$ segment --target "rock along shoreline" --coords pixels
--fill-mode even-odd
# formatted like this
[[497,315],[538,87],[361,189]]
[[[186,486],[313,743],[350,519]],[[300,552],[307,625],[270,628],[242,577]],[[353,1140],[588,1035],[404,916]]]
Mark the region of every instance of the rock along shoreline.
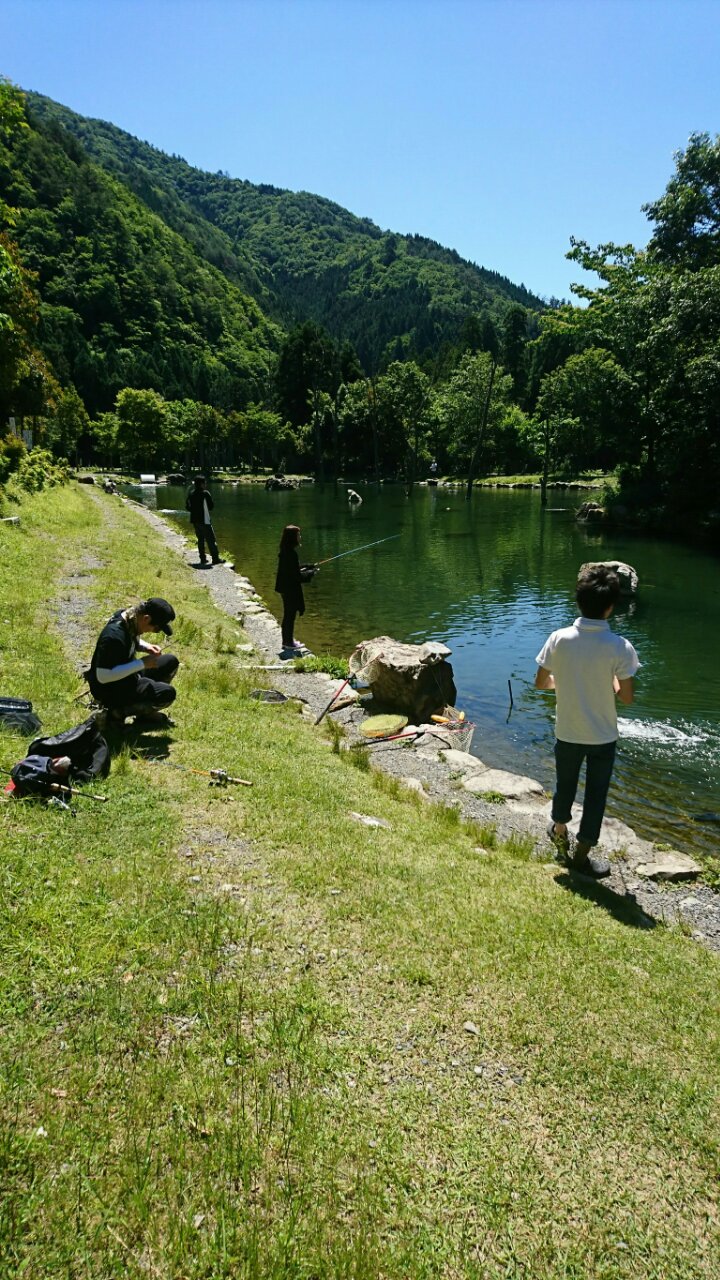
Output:
[[[411,743],[391,742],[371,749],[372,766],[395,778],[423,803],[436,803],[457,808],[463,818],[495,829],[499,841],[532,839],[538,857],[546,853],[548,863],[559,870],[546,830],[549,817],[549,796],[538,781],[497,768],[467,753],[454,750],[450,738],[431,728]],[[604,818],[601,848],[611,859],[611,875],[598,884],[575,876],[592,894],[608,893],[635,903],[650,927],[656,922],[677,926],[713,951],[720,952],[720,894],[697,879],[697,872],[664,870],[662,864],[668,855],[618,819]],[[304,716],[312,723],[342,683],[322,673],[302,673],[280,662],[281,629],[248,578],[226,564],[204,571],[197,569],[217,608],[242,625],[259,660],[256,670],[271,677],[272,687],[302,703]],[[195,560],[195,549],[189,539],[166,523],[162,517],[132,499],[122,498],[156,530],[165,543],[191,566]],[[334,722],[343,726],[345,748],[362,741],[359,728],[364,716],[356,701],[331,715]],[[569,829],[576,830],[580,811],[577,805]]]

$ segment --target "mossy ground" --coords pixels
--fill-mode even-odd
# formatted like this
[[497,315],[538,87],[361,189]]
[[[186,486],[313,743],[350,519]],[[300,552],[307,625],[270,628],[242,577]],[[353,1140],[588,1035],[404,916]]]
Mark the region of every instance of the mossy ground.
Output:
[[[535,861],[523,841],[504,848],[458,821],[456,812],[422,805],[368,769],[366,754],[333,752],[332,731],[313,730],[292,704],[271,707],[248,697],[259,676],[242,670],[233,621],[216,612],[202,584],[130,508],[76,486],[27,500],[20,527],[1,526],[0,693],[31,696],[49,731],[77,721],[79,684],[53,621],[70,617],[69,572],[85,565],[88,640],[112,609],[150,593],[169,597],[179,614],[172,646],[181,659],[175,730],[117,742],[106,804],[78,800],[75,816],[27,801],[0,804],[0,1063],[0,1274],[10,1277],[278,1277],[461,1277],[596,1280],[715,1280],[719,1272],[719,960],[679,933],[652,927],[593,885],[581,893],[559,869]],[[205,778],[170,766],[222,767],[255,783],[251,789],[210,789]],[[7,768],[24,753],[25,739],[2,733],[0,763]],[[350,816],[353,810],[383,818],[390,826],[369,830]]]

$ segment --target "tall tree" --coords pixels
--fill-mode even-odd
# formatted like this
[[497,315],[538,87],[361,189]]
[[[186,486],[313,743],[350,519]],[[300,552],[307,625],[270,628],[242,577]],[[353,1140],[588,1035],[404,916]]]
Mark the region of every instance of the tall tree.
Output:
[[117,425],[117,446],[121,454],[130,465],[150,467],[163,455],[165,443],[165,429],[168,416],[166,402],[154,390],[138,390],[126,388],[117,395],[115,410]]
[[643,209],[655,227],[648,248],[651,258],[662,263],[695,270],[720,263],[720,134],[713,139],[708,133],[693,133],[686,148],[675,154],[675,172],[659,200],[644,205]]

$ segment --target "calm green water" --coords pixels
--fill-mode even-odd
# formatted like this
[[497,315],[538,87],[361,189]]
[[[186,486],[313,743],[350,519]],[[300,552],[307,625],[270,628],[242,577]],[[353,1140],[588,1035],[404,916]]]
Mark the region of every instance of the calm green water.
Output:
[[[578,527],[572,518],[573,495],[553,495],[550,504],[563,509],[542,511],[538,491],[480,490],[468,504],[461,494],[420,487],[409,500],[400,486],[357,486],[365,499],[360,507],[349,507],[344,486],[308,487],[290,493],[268,493],[260,486],[213,486],[214,522],[218,539],[279,616],[280,601],[273,591],[278,538],[285,523],[297,523],[303,531],[302,558],[312,562],[394,533],[402,536],[386,545],[327,565],[305,592],[307,611],[295,631],[314,651],[348,654],[360,640],[384,633],[405,641],[441,640],[451,648],[459,704],[477,725],[472,751],[489,763],[525,772],[553,786],[553,700],[534,691],[535,656],[548,634],[576,617],[572,587],[581,562],[615,557],[635,565],[641,581],[639,598],[619,608],[614,624],[635,646],[644,665],[637,682],[636,704],[623,712],[619,755],[608,812],[629,822],[641,834],[684,850],[720,853],[720,825],[696,823],[692,815],[720,810],[717,778],[720,761],[720,667],[717,660],[717,636],[720,625],[720,561],[696,549],[622,534],[610,536]],[[167,487],[133,492],[157,508],[183,508],[185,490]],[[514,708],[508,721],[508,678],[512,681]],[[177,524],[187,530],[187,520],[178,516]]]

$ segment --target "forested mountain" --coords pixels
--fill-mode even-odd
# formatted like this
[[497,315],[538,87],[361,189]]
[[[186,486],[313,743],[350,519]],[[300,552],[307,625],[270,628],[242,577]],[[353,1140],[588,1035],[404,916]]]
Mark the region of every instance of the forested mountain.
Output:
[[30,117],[50,128],[59,124],[81,142],[86,154],[119,180],[185,238],[207,260],[256,297],[262,307],[287,326],[310,319],[324,326],[336,340],[352,342],[367,373],[372,373],[390,359],[419,358],[437,351],[443,343],[456,343],[468,314],[484,314],[499,322],[513,302],[533,311],[543,309],[541,300],[500,275],[463,260],[457,253],[421,236],[398,236],[320,196],[277,189],[195,169],[180,157],[168,155],[105,122],[86,119],[42,96],[29,94]]
[[152,388],[173,399],[190,395],[229,410],[263,396],[281,337],[280,329],[266,319],[257,303],[244,293],[124,185],[90,160],[81,145],[67,131],[40,121],[22,122],[22,127],[0,132],[0,200],[10,212],[5,220],[24,269],[34,274],[33,286],[38,295],[36,342],[62,386],[74,385],[91,415],[111,408],[118,391],[126,386]]

